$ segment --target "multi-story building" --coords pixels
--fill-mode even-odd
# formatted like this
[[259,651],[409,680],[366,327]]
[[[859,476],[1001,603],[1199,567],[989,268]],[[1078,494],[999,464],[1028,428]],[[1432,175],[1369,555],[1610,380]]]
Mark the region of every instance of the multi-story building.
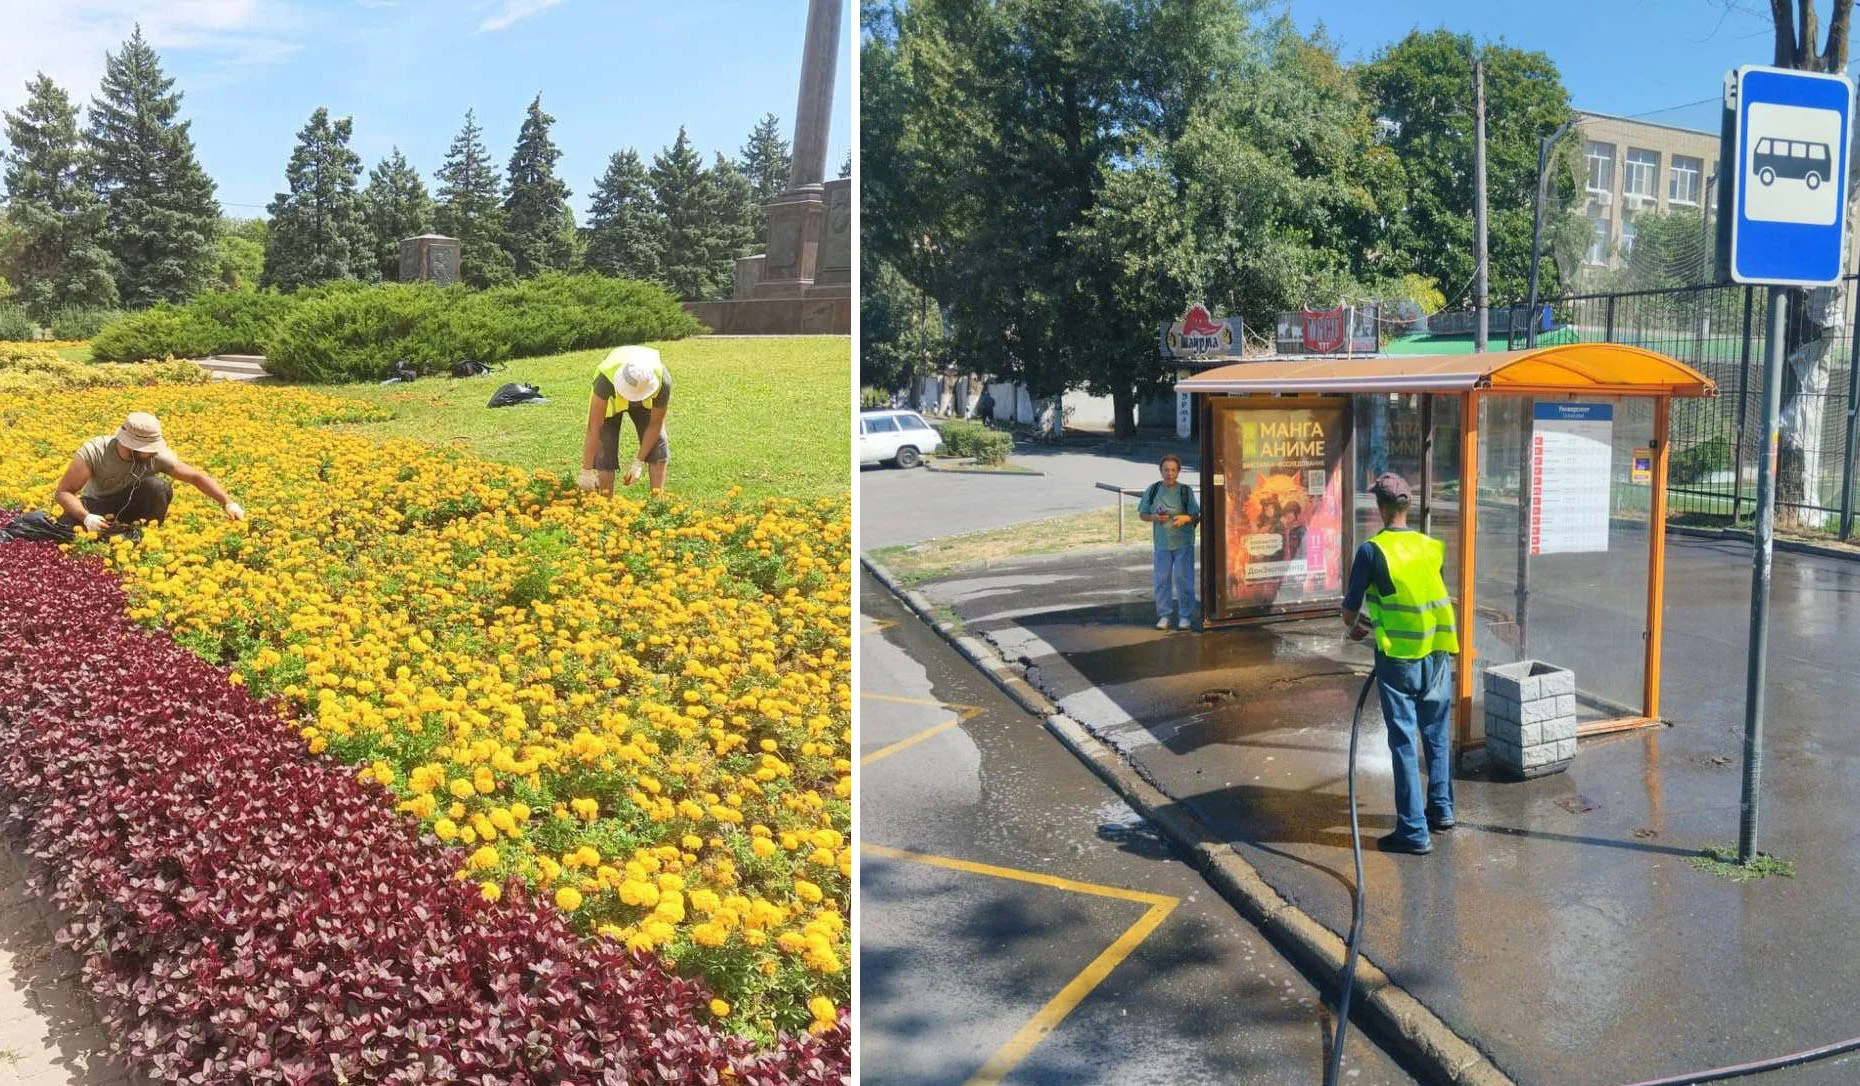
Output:
[[1579,175],[1584,211],[1592,227],[1592,240],[1584,259],[1585,266],[1616,266],[1632,250],[1635,239],[1635,216],[1650,212],[1681,212],[1706,213],[1708,201],[1714,197],[1720,134],[1577,111],[1577,134],[1582,141],[1583,173]]

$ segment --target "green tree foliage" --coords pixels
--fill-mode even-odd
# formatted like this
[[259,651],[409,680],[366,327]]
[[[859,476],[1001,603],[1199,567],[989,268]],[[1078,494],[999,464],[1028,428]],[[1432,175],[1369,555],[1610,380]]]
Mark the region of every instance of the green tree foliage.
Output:
[[117,54],[107,54],[100,95],[94,98],[88,111],[86,140],[94,162],[94,183],[108,214],[104,241],[115,262],[116,280],[123,304],[134,308],[190,297],[213,280],[219,251],[217,225],[220,214],[215,185],[196,158],[188,121],[178,120],[181,97],[138,27]]
[[346,117],[331,121],[326,108],[318,107],[300,133],[287,170],[288,191],[277,194],[268,207],[271,219],[262,284],[288,291],[331,280],[348,279],[372,281],[379,277],[373,240],[364,217],[361,197],[357,185],[363,168],[360,158],[350,147],[352,120]]
[[770,113],[763,116],[739,153],[735,165],[748,180],[756,210],[753,222],[754,236],[759,239],[767,238],[766,205],[786,191],[791,176],[792,158],[790,144],[781,135],[779,118]]
[[920,373],[934,372],[941,350],[942,330],[940,313],[932,300],[887,263],[873,259],[861,261],[860,358],[860,386],[892,392],[905,387]]
[[37,321],[47,325],[59,310],[112,307],[118,300],[110,259],[102,241],[106,214],[91,187],[90,164],[80,141],[76,121],[77,109],[65,92],[41,73],[28,84],[28,99],[18,111],[7,111],[4,119],[8,148],[5,158],[6,220],[10,228],[7,247],[0,261],[17,302]]
[[255,291],[262,276],[268,229],[265,219],[246,219],[220,218],[216,232],[216,262],[215,289],[226,291]]
[[398,281],[401,239],[428,233],[433,229],[434,210],[432,201],[418,172],[411,167],[399,148],[395,147],[391,154],[370,171],[368,184],[363,193],[363,211],[375,243],[375,259],[380,279],[391,282]]
[[589,267],[608,275],[640,280],[661,281],[665,226],[656,205],[648,172],[635,151],[629,148],[614,153],[597,185],[591,201],[586,260]]
[[518,277],[529,277],[548,270],[566,271],[576,256],[575,225],[567,199],[571,190],[555,175],[555,165],[561,155],[548,134],[554,119],[542,111],[539,96],[530,104],[508,167],[508,193],[504,202],[505,242]]
[[[1400,160],[1406,206],[1393,217],[1389,242],[1393,271],[1416,271],[1436,279],[1450,292],[1462,291],[1473,277],[1473,162],[1474,100],[1472,62],[1476,52],[1486,70],[1489,291],[1494,304],[1525,296],[1527,289],[1539,139],[1573,116],[1568,97],[1555,65],[1546,55],[1494,43],[1477,47],[1470,36],[1437,30],[1413,33],[1379,53],[1360,73],[1362,84],[1387,133],[1384,143]],[[1568,159],[1551,173],[1556,190],[1547,206],[1572,207],[1576,184],[1574,168]],[[1556,293],[1557,265],[1548,259],[1542,263],[1540,294]],[[1579,140],[1565,140],[1558,149],[1563,156],[1576,156]]]
[[708,252],[706,298],[728,298],[733,292],[735,259],[748,255],[756,246],[758,225],[762,210],[755,201],[750,181],[723,154],[717,154],[713,164],[704,177],[706,196],[705,235]]
[[663,225],[662,280],[680,299],[694,300],[706,297],[714,282],[714,244],[709,233],[713,202],[701,158],[692,146],[682,125],[674,144],[656,155],[649,174],[656,210]]
[[469,284],[481,287],[511,282],[515,277],[515,265],[503,242],[505,232],[502,183],[484,148],[481,131],[469,109],[462,129],[455,138],[437,175],[440,185],[436,194],[435,225],[438,232],[461,241],[461,278]]

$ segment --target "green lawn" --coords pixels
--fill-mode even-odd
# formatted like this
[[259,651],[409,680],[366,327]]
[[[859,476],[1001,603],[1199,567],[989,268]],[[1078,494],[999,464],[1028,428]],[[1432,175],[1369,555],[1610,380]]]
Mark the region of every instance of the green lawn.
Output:
[[92,362],[91,347],[87,341],[73,346],[53,348],[53,352],[58,356],[68,361],[86,364]]
[[[813,498],[851,492],[851,357],[848,337],[820,337],[696,339],[656,344],[674,378],[674,395],[666,426],[672,450],[667,486],[671,494],[700,498],[717,498],[739,484],[747,495]],[[412,437],[435,444],[458,444],[485,458],[574,477],[579,465],[594,369],[605,349],[512,361],[504,372],[472,379],[426,378],[410,385],[345,385],[326,388],[334,394],[377,402],[395,412],[393,421],[344,427],[359,434]],[[485,404],[501,383],[521,380],[538,386],[550,403],[489,410]],[[632,454],[635,439],[630,423],[622,426],[622,464]],[[638,497],[646,495],[644,480],[635,488]]]

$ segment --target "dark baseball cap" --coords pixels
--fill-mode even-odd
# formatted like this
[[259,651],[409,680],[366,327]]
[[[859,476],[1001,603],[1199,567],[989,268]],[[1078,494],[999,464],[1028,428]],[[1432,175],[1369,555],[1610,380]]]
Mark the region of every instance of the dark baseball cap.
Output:
[[1379,500],[1405,504],[1411,500],[1411,490],[1406,480],[1398,474],[1391,472],[1386,472],[1377,477],[1370,490]]

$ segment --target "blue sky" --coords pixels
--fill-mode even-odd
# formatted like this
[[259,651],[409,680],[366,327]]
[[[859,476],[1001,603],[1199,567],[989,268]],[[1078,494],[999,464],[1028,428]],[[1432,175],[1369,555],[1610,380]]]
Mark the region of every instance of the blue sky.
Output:
[[[254,217],[284,184],[284,171],[298,131],[318,105],[354,118],[354,147],[370,168],[397,144],[429,183],[469,106],[475,108],[487,150],[501,166],[510,154],[527,105],[537,93],[556,122],[552,135],[563,153],[559,168],[579,218],[611,152],[630,145],[646,160],[673,141],[682,123],[707,161],[714,150],[734,157],[760,116],[775,112],[791,140],[808,0],[253,0],[0,0],[6,47],[0,50],[0,109],[18,108],[33,72],[43,70],[82,103],[96,94],[106,50],[115,52],[138,19],[184,97],[182,110],[228,214]],[[851,145],[852,41],[857,12],[846,0],[827,176],[835,176]]]
[[[1348,60],[1367,57],[1415,29],[1448,28],[1548,54],[1558,66],[1575,108],[1620,115],[1645,115],[1645,120],[1716,132],[1723,73],[1742,64],[1769,64],[1774,41],[1766,5],[1759,0],[1737,0],[1734,8],[1722,0],[1561,0],[1551,5],[1473,0],[1309,0],[1291,4],[1289,11],[1301,30],[1309,31],[1321,21]],[[1825,32],[1829,0],[1815,0]]]

